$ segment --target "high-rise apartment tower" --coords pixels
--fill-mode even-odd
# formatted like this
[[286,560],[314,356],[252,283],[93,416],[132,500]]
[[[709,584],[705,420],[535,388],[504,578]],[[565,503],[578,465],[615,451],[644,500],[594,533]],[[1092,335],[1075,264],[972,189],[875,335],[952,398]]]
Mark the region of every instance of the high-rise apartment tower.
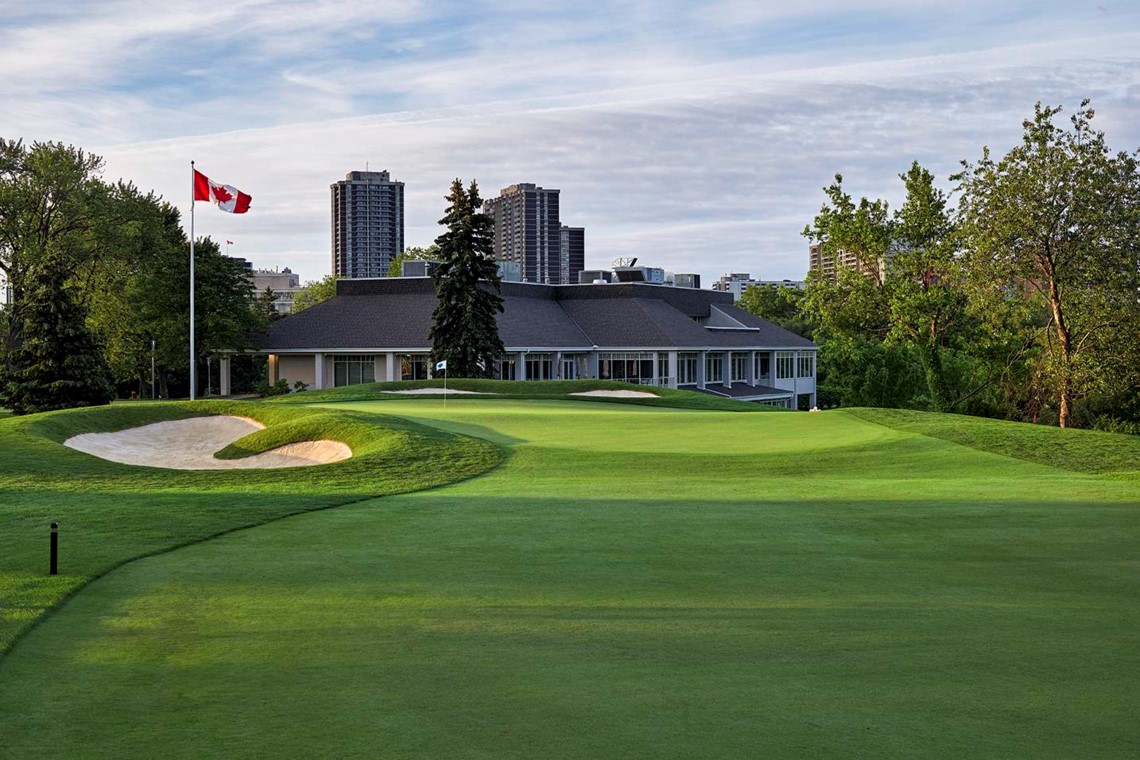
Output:
[[819,272],[828,279],[835,281],[841,268],[848,268],[856,270],[865,276],[875,278],[881,282],[884,278],[889,260],[889,253],[887,259],[879,259],[872,261],[863,261],[855,254],[841,250],[835,253],[826,250],[819,244],[810,244],[809,249],[809,270]]
[[584,233],[573,233],[582,228],[566,228],[572,232],[566,239],[567,247],[564,267],[563,235],[559,212],[559,189],[543,189],[531,183],[518,183],[504,188],[498,197],[485,200],[484,211],[494,219],[494,247],[496,259],[520,264],[522,281],[549,284],[569,283],[576,280],[577,246],[583,251]]
[[388,171],[353,171],[346,174],[346,179],[330,185],[331,200],[332,272],[338,278],[387,277],[389,265],[404,249],[404,183],[391,180]]
[[561,273],[560,284],[576,284],[578,280],[578,273],[584,270],[585,266],[584,241],[584,228],[561,225],[560,267]]

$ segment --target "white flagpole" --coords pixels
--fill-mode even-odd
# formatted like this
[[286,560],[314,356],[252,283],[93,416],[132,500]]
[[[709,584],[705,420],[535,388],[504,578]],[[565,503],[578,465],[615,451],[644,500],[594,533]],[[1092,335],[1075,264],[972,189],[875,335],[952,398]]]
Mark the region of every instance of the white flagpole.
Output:
[[190,366],[190,389],[189,396],[191,401],[195,400],[196,394],[195,341],[195,265],[194,212],[195,178],[194,161],[191,161],[191,177],[192,183],[190,218],[190,309],[189,338]]

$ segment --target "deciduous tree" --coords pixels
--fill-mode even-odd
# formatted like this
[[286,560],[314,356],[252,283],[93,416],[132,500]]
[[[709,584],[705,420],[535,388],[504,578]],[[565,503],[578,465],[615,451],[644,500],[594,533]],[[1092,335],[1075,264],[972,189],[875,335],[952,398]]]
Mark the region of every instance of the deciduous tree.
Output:
[[1094,112],[1086,99],[1071,119],[1068,129],[1054,123],[1062,108],[1037,104],[1033,118],[1023,121],[1023,142],[997,161],[986,148],[977,163],[963,162],[963,171],[957,176],[961,196],[959,211],[972,281],[981,289],[998,282],[1004,293],[1040,302],[1044,315],[1038,334],[1041,360],[1040,373],[1055,400],[1059,425],[1067,428],[1075,423],[1075,402],[1089,394],[1136,381],[1138,369],[1118,360],[1121,343],[1135,343],[1140,323],[1137,295],[1140,284],[1140,176],[1137,153],[1113,153],[1102,134],[1091,126]]
[[736,303],[737,306],[753,314],[810,339],[813,327],[804,317],[802,310],[803,291],[797,288],[782,286],[775,288],[764,286],[751,286],[744,291]]
[[336,295],[336,276],[331,274],[317,281],[308,282],[294,294],[292,314],[309,307],[330,299]]

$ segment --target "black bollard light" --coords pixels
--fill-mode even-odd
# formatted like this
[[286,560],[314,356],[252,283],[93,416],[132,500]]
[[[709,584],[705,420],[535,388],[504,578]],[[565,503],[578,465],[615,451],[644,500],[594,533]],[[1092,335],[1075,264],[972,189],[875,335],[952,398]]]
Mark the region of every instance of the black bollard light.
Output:
[[50,528],[50,563],[49,574],[54,576],[58,574],[58,536],[59,524],[52,522]]

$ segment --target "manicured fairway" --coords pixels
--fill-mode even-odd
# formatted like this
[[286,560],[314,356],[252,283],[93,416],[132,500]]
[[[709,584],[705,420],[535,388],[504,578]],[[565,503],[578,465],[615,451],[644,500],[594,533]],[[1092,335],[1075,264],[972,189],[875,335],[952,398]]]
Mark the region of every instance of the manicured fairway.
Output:
[[458,485],[297,516],[128,565],[95,582],[20,642],[0,664],[0,757],[315,757],[524,758],[925,757],[1133,757],[1140,753],[1140,480],[1134,475],[1073,473],[879,425],[849,413],[740,414],[572,402],[471,399],[362,402],[334,407],[393,414],[493,440],[510,450],[503,467]]
[[[207,401],[192,403],[137,403],[0,420],[0,653],[62,599],[102,573],[128,560],[290,514],[340,505],[378,495],[441,485],[485,471],[500,462],[501,451],[484,441],[450,435],[388,417],[337,410],[311,410],[241,402]],[[205,414],[235,414],[255,417],[268,427],[234,443],[220,454],[233,458],[264,451],[286,443],[331,437],[352,447],[354,458],[332,465],[294,470],[286,477],[275,471],[197,472],[132,467],[103,460],[62,447],[61,442],[78,433],[109,431]],[[54,521],[61,525],[60,575],[52,577],[46,574],[48,525]]]

